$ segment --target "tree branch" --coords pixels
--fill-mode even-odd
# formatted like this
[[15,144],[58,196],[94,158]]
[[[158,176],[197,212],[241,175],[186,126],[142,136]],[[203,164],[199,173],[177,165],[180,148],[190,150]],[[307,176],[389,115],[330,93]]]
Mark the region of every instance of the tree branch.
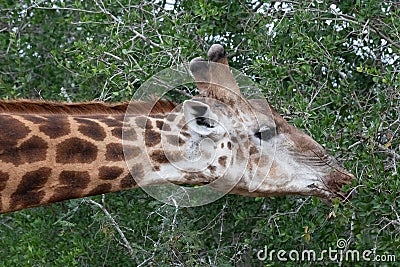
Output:
[[133,255],[134,253],[134,252],[129,242],[126,238],[124,234],[121,229],[117,223],[111,215],[107,210],[104,205],[104,194],[103,197],[103,204],[98,203],[90,199],[87,199],[87,202],[101,209],[102,211],[106,216],[109,220],[111,224],[115,229],[118,233],[123,241],[123,245],[128,249],[130,255]]

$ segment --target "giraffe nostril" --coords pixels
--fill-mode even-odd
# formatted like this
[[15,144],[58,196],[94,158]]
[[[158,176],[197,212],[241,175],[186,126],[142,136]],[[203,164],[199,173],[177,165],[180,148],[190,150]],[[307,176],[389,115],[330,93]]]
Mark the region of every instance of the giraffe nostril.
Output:
[[306,186],[309,188],[311,188],[314,189],[318,187],[313,183],[309,185]]

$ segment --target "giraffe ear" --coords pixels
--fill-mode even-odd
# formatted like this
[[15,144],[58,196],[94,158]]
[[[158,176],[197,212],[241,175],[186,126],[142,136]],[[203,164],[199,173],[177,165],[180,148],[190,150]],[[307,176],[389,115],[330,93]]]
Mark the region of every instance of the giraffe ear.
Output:
[[212,112],[210,106],[201,102],[196,101],[192,100],[186,100],[183,104],[183,108],[185,120],[191,130],[201,135],[205,135],[206,136],[216,132],[218,124],[218,118],[216,114]]

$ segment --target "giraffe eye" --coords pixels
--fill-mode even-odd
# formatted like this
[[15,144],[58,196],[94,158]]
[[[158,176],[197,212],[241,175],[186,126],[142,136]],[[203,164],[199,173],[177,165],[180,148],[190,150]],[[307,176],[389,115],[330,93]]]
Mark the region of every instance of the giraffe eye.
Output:
[[197,117],[196,120],[197,125],[202,126],[204,126],[208,128],[214,128],[215,126],[214,124],[213,126],[212,120],[208,118],[204,117]]
[[276,135],[276,128],[274,127],[262,126],[254,135],[255,137],[261,140],[266,141],[270,139]]

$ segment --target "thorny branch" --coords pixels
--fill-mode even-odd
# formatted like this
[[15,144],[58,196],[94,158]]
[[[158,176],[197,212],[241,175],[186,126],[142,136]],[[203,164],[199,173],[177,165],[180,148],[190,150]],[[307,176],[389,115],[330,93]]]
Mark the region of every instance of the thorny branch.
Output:
[[[392,225],[395,227],[397,226],[400,231],[400,217],[396,209],[393,205],[390,205],[393,212],[396,216],[396,219],[392,220],[389,219],[385,217],[382,218],[381,222],[385,221],[386,222],[387,222],[378,232],[375,238],[374,246],[373,249],[374,257],[376,257],[376,254],[378,246],[378,238],[381,232],[385,230],[387,228]],[[374,262],[374,266],[376,266],[376,262]]]
[[[97,7],[101,10],[101,12],[110,17],[111,17],[112,20],[119,24],[124,24],[124,22],[119,19],[106,9],[103,2],[95,0],[95,3]],[[142,34],[137,31],[132,27],[129,27],[129,28],[135,35],[143,40],[150,45],[158,48],[162,49],[164,48],[160,45],[154,42]]]
[[104,194],[102,200],[102,204],[101,204],[90,199],[87,199],[86,201],[91,204],[101,209],[101,210],[108,219],[110,222],[112,226],[113,226],[120,236],[123,242],[123,244],[126,248],[131,256],[132,254],[133,256],[134,252],[129,242],[126,238],[119,225],[105,207],[104,202]]
[[226,203],[222,206],[221,213],[221,220],[219,233],[219,237],[218,246],[217,246],[213,265],[215,266],[217,265],[217,261],[218,253],[219,252],[222,241],[222,236],[224,229],[224,222],[225,208],[227,207],[227,203]]
[[[399,155],[396,151],[389,148],[377,142],[374,142],[374,146],[375,145],[384,152],[394,158],[395,160],[399,160],[400,162],[400,153]],[[366,142],[369,140],[368,137],[361,135],[359,136],[362,139],[358,141],[348,147],[348,149],[350,149],[358,145]]]
[[[148,215],[148,219],[151,216],[156,215],[160,216],[162,218],[162,222],[160,226],[160,228],[157,240],[153,240],[148,234],[149,223],[148,221],[146,232],[143,237],[144,237],[145,244],[147,240],[150,240],[153,244],[154,249],[151,254],[150,256],[145,259],[138,266],[137,264],[138,267],[143,266],[147,266],[148,263],[155,257],[158,250],[162,241],[162,238],[165,233],[165,231],[166,225],[169,219],[170,218],[165,216],[160,212],[166,209],[167,204],[163,204],[165,205],[160,206],[156,211],[152,212]],[[179,208],[176,202],[174,201],[175,206],[173,218],[171,224],[171,229],[174,230],[176,225],[177,225],[177,215]]]
[[310,197],[308,197],[295,209],[297,210],[281,213],[283,212],[277,212],[271,216],[270,217],[267,223],[270,224],[272,219],[276,227],[279,234],[280,236],[280,232],[279,227],[276,222],[275,218],[280,216],[284,216],[298,214],[298,213],[303,206],[310,200]]
[[31,7],[35,9],[48,10],[62,10],[78,12],[94,14],[100,14],[101,12],[89,10],[75,8],[63,7],[51,7],[37,6],[33,6]]

